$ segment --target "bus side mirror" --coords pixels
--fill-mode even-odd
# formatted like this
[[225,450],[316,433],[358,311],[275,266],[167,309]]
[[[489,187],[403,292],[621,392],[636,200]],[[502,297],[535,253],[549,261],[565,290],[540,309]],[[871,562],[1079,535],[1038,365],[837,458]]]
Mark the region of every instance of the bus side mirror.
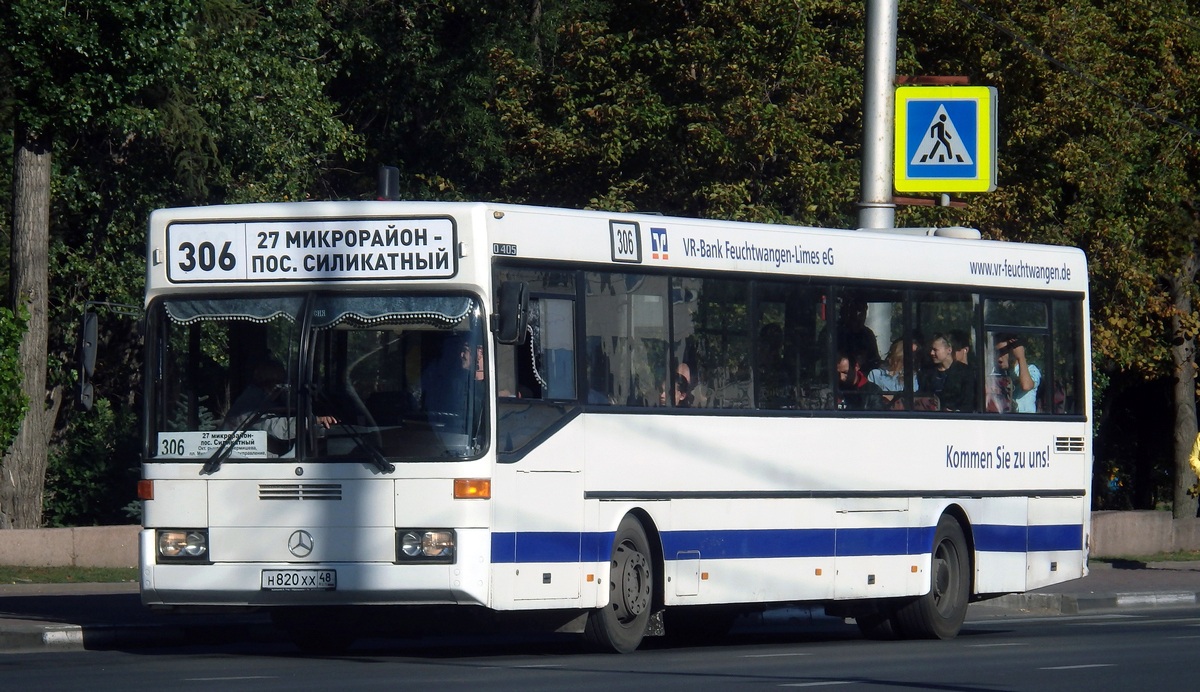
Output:
[[78,405],[84,410],[91,410],[94,402],[94,390],[91,381],[94,373],[97,350],[98,326],[98,315],[93,312],[85,312],[82,316],[80,328],[78,351],[79,360],[78,369],[79,388],[78,393]]
[[492,330],[500,344],[518,345],[524,343],[529,306],[528,283],[516,281],[505,281],[500,284],[498,294],[498,303],[496,312],[492,317]]

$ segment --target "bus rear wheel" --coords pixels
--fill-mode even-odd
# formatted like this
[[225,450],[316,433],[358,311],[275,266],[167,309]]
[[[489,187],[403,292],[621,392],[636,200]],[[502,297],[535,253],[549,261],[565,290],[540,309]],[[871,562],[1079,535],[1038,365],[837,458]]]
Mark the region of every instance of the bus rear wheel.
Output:
[[900,607],[896,613],[896,622],[906,638],[949,639],[957,635],[965,618],[970,595],[970,573],[966,541],[961,525],[950,515],[942,515],[936,528],[930,571],[931,586],[928,593]]
[[610,562],[609,585],[609,605],[590,612],[584,632],[585,639],[592,645],[603,650],[621,653],[633,652],[639,645],[645,634],[652,610],[654,587],[654,569],[645,530],[637,519],[627,516],[622,521],[616,533]]

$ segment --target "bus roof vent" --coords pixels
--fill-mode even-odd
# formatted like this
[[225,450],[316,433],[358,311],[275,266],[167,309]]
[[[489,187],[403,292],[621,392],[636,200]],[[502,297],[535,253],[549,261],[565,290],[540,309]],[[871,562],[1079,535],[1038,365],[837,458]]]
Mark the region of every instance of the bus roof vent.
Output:
[[951,227],[909,227],[880,229],[876,228],[861,228],[857,230],[872,232],[914,236],[943,237],[976,240],[982,238],[979,230],[971,228],[958,226]]
[[934,235],[940,237],[947,237],[965,239],[977,240],[981,238],[981,234],[979,230],[967,227],[957,226],[935,228]]

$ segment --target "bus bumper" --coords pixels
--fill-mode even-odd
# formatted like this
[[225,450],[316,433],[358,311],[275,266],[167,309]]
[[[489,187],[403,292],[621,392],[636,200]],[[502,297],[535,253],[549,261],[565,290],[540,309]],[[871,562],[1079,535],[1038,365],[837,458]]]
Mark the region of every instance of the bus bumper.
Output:
[[489,533],[485,530],[459,530],[458,556],[453,564],[399,564],[387,562],[220,562],[201,564],[162,564],[155,561],[155,530],[145,528],[139,537],[141,603],[148,606],[201,606],[224,607],[357,605],[488,605],[488,561],[486,549]]

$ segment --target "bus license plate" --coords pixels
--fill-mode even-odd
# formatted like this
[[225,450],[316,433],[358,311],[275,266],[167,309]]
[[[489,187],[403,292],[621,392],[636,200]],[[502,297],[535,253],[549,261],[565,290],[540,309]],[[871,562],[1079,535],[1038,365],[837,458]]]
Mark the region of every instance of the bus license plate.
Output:
[[336,570],[320,569],[284,569],[280,570],[263,570],[261,576],[261,590],[336,590]]

